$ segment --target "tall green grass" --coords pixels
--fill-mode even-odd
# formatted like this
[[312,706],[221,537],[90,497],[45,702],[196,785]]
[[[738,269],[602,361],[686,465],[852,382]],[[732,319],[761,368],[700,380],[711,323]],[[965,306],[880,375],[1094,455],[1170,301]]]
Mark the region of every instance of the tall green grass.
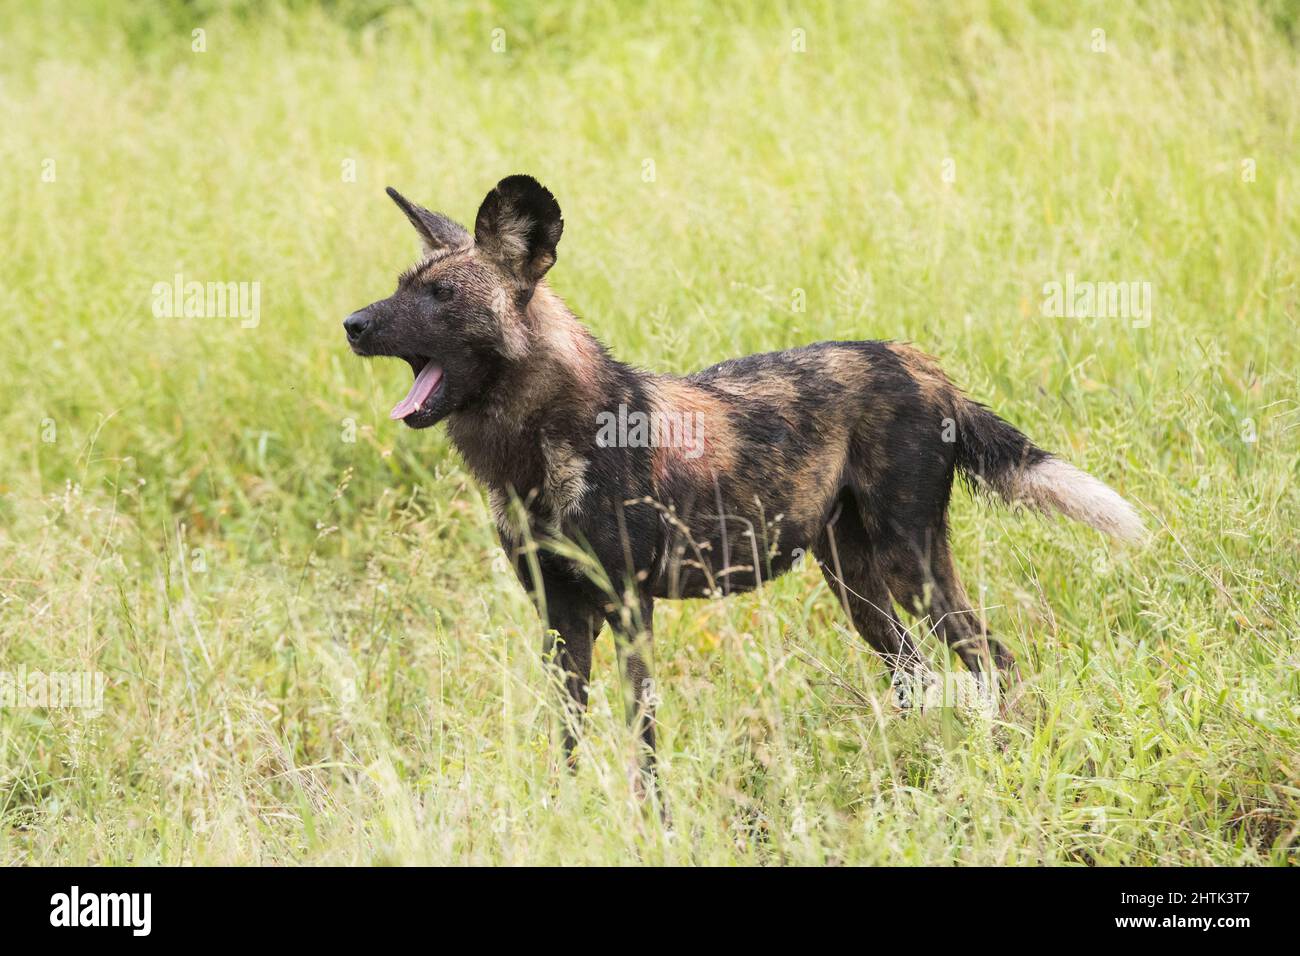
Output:
[[[570,3],[172,4],[152,7],[58,2],[10,9],[0,41],[0,317],[0,671],[102,671],[109,680],[102,714],[12,707],[0,711],[0,861],[26,863],[1291,863],[1300,810],[1298,290],[1296,6],[1285,3],[945,3]],[[656,615],[663,785],[673,813],[672,834],[636,804],[625,772],[631,753],[608,635],[598,641],[590,719],[576,776],[561,772],[550,737],[555,718],[533,610],[499,559],[485,499],[439,430],[411,433],[385,418],[410,381],[405,365],[353,359],[339,327],[348,311],[386,294],[415,253],[415,235],[382,193],[387,184],[465,221],[501,175],[533,172],[560,198],[568,225],[551,282],[621,358],[679,373],[734,355],[831,338],[901,338],[931,350],[973,395],[1140,504],[1157,531],[1149,548],[1117,553],[1090,530],[998,511],[955,495],[954,526],[962,575],[995,631],[1019,653],[1030,693],[1024,707],[997,721],[950,708],[901,719],[890,709],[882,667],[851,631],[813,568],[726,603],[663,603]],[[1043,284],[1077,279],[1152,283],[1151,323],[1043,316]],[[151,288],[180,272],[187,280],[260,283],[260,320],[154,317]]]

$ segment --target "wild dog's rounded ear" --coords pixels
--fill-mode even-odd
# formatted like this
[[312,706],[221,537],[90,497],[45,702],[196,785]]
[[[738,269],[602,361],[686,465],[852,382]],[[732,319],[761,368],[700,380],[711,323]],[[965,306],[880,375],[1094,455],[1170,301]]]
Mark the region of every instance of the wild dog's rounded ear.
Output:
[[471,239],[469,233],[459,224],[440,213],[433,212],[417,204],[411,202],[390,186],[385,191],[404,213],[420,235],[425,251],[431,253],[469,246]]
[[556,248],[563,232],[561,210],[553,195],[532,176],[514,175],[501,180],[485,198],[477,214],[475,226],[475,240],[478,247],[495,260],[523,285],[530,286],[540,280],[556,260]]

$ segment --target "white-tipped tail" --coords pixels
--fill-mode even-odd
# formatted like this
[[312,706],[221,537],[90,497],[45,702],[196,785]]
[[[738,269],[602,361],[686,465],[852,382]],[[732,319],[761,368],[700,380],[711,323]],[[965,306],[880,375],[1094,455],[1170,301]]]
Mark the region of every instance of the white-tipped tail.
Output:
[[1141,541],[1146,535],[1145,525],[1134,507],[1102,481],[1058,458],[1049,457],[1012,476],[1009,498],[1015,502],[1023,503],[1045,512],[1059,512],[1117,538],[1129,541]]

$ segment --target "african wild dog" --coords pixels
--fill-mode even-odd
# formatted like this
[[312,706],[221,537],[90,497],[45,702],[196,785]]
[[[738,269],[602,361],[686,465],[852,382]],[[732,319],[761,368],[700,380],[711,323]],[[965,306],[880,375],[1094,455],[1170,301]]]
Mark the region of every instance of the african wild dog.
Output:
[[[426,257],[400,278],[396,293],[349,316],[344,324],[351,347],[360,356],[398,356],[410,363],[416,381],[390,415],[417,429],[447,419],[452,440],[471,470],[487,485],[501,541],[548,627],[547,649],[561,669],[571,704],[564,742],[571,760],[578,717],[585,706],[593,640],[604,622],[611,624],[628,688],[628,706],[653,768],[654,721],[648,656],[654,600],[745,591],[787,570],[804,550],[811,550],[863,638],[886,658],[903,706],[927,666],[892,605],[923,615],[977,676],[1013,672],[1013,656],[985,632],[958,579],[948,544],[946,511],[955,473],[1007,500],[1067,515],[1120,538],[1138,538],[1143,526],[1135,511],[1107,485],[1037,447],[1019,431],[959,391],[929,357],[908,345],[879,341],[830,342],[727,361],[685,378],[647,373],[614,360],[542,279],[555,260],[564,222],[553,195],[530,176],[506,177],[485,197],[472,232],[387,190],[421,235]],[[630,410],[656,421],[699,423],[695,442],[600,441],[600,419]]]

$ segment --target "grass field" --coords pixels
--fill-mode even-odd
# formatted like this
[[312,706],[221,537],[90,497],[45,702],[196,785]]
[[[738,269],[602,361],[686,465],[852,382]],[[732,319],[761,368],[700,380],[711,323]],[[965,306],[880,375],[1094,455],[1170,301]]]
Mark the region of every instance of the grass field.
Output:
[[[49,3],[10,9],[0,40],[0,205],[5,219],[0,271],[0,672],[102,672],[102,712],[11,704],[0,711],[0,863],[1290,864],[1300,843],[1300,389],[1299,62],[1295,3],[793,3],[484,3],[286,5]],[[631,752],[608,633],[598,641],[589,722],[576,775],[563,773],[550,738],[556,721],[534,611],[499,557],[487,501],[439,429],[416,433],[386,419],[411,379],[401,362],[362,362],[347,351],[340,320],[388,292],[417,249],[413,232],[382,191],[389,184],[466,222],[500,176],[534,173],[563,205],[567,229],[550,282],[621,359],[680,373],[738,354],[836,338],[900,338],[932,351],[967,391],[1136,502],[1156,531],[1147,547],[1115,550],[1091,530],[954,499],[958,565],[989,622],[1022,660],[1029,694],[1005,719],[949,708],[903,718],[891,709],[883,666],[857,638],[813,567],[729,602],[661,602],[656,620],[663,786],[674,815],[671,834],[634,800],[625,769]],[[1045,284],[1070,281],[1150,283],[1146,318],[1044,315]],[[257,316],[158,317],[154,286],[183,281],[257,283]]]

